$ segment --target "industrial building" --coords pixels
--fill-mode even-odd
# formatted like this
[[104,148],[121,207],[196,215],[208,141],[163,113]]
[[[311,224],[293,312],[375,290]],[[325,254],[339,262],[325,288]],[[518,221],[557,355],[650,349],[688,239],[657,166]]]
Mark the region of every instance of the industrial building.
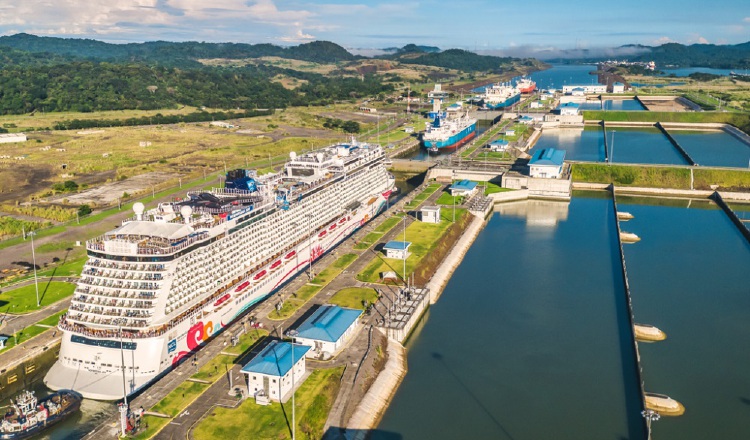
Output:
[[273,341],[258,354],[254,357],[242,368],[241,372],[247,376],[248,396],[254,396],[258,402],[271,400],[285,402],[292,391],[292,373],[294,377],[294,387],[298,388],[305,378],[305,360],[306,354],[311,348],[310,346],[278,341]]
[[412,243],[408,242],[400,241],[389,241],[384,245],[383,250],[385,253],[386,258],[399,259],[403,260],[408,258],[409,253],[408,250]]
[[343,308],[336,305],[322,305],[296,329],[295,342],[313,347],[307,353],[307,357],[317,357],[323,354],[335,355],[354,334],[358,326],[359,319],[363,312],[362,310]]
[[560,150],[553,148],[538,149],[529,161],[529,176],[533,178],[558,178],[561,176],[563,169],[565,154],[565,150]]

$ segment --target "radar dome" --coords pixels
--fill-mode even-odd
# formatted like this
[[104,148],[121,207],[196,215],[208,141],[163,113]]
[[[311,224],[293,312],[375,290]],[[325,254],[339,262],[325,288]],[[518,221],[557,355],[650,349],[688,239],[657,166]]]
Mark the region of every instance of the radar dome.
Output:
[[141,220],[144,212],[145,208],[144,204],[140,202],[137,202],[133,204],[133,210],[136,216],[137,220]]
[[318,162],[323,162],[324,156],[324,154],[322,153],[318,153],[316,157],[317,157]]
[[291,160],[295,160],[297,156],[296,152],[292,151],[291,150],[290,155]]
[[191,207],[186,205],[182,206],[180,210],[180,214],[182,215],[183,219],[188,220],[190,217],[193,211]]

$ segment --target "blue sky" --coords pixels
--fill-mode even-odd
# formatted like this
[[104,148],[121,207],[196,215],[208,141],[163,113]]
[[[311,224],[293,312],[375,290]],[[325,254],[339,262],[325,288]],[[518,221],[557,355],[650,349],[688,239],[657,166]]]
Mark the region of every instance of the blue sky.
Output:
[[557,0],[508,1],[504,0],[456,0],[452,1],[340,0],[309,1],[299,0],[0,0],[0,33],[5,35],[21,32],[52,36],[90,38],[113,42],[134,42],[154,40],[232,42],[294,44],[314,40],[330,40],[349,48],[381,48],[414,43],[492,52],[517,54],[545,49],[600,48],[633,43],[655,45],[665,42],[733,44],[750,40],[750,4],[745,0],[726,0],[719,2],[700,0],[632,0],[623,4],[587,0],[572,2]]

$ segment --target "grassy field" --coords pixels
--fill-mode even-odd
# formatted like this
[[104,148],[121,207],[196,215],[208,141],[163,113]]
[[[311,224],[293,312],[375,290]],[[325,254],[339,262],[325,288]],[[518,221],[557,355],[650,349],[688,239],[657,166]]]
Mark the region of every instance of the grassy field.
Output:
[[319,292],[334,279],[350,264],[359,256],[356,254],[344,254],[335,261],[328,267],[319,273],[307,284],[303,286],[294,293],[292,297],[286,299],[280,309],[275,309],[268,314],[268,318],[274,320],[283,320],[293,315],[298,309]]
[[417,195],[408,203],[404,207],[405,209],[410,210],[418,208],[420,204],[424,202],[427,198],[443,186],[437,183],[432,183],[425,188],[421,193]]
[[384,234],[388,232],[400,222],[403,217],[399,215],[395,215],[387,219],[371,232],[367,234],[364,238],[355,245],[353,249],[359,250],[363,250],[367,249],[380,239]]
[[232,353],[232,355],[219,354],[208,362],[195,373],[191,377],[195,379],[208,381],[213,383],[225,376],[226,369],[230,369],[239,361],[241,356],[261,339],[269,334],[267,330],[255,329],[251,329],[241,335],[237,345],[233,347],[229,346],[222,352]]
[[141,429],[137,434],[125,437],[130,440],[147,440],[153,437],[165,426],[172,420],[169,418],[157,417],[148,415],[144,415],[141,421]]
[[[46,331],[50,330],[50,327],[55,327],[58,323],[60,316],[68,310],[63,310],[48,317],[24,329],[13,329],[11,326],[10,330],[5,332],[11,337],[6,342],[5,347],[0,352],[3,352],[11,348],[16,345],[16,341],[19,344],[28,340]],[[14,330],[13,334],[9,332]]]
[[487,195],[495,193],[510,191],[512,191],[512,189],[506,188],[504,188],[497,184],[492,182],[483,182],[483,185],[485,185],[485,189],[484,194]]
[[[251,399],[247,399],[236,409],[216,408],[196,426],[192,436],[197,440],[211,440],[228,438],[245,439],[274,439],[279,440],[291,438],[291,400],[283,405],[275,402],[267,406],[259,406]],[[339,378],[343,371],[343,367],[331,369],[322,369],[313,371],[304,383],[298,389],[295,400],[295,410],[297,421],[296,434],[298,438],[311,439],[322,439],[324,424],[339,388]]]
[[[421,262],[423,258],[435,248],[446,231],[452,224],[452,210],[441,210],[442,221],[438,224],[426,223],[415,221],[406,228],[406,241],[411,242],[410,254],[406,262],[406,273],[408,277]],[[381,273],[389,271],[395,271],[399,276],[403,275],[403,260],[385,258],[382,254],[378,254],[374,260],[357,275],[357,279],[361,281],[377,283],[381,282]],[[456,218],[458,219],[466,213],[466,209],[456,209]]]
[[460,205],[464,202],[465,196],[451,196],[449,192],[445,191],[440,196],[436,201],[436,204],[441,205]]
[[203,392],[208,389],[210,385],[202,383],[185,381],[181,384],[150,409],[153,411],[175,417],[191,403],[197,399]]
[[614,183],[621,186],[651,187],[681,189],[690,189],[690,170],[685,168],[647,167],[641,167],[622,165],[580,164],[572,164],[572,178],[574,182],[605,183]]
[[371,288],[366,288],[353,287],[340,290],[329,300],[329,303],[338,305],[342,307],[357,309],[364,309],[364,302],[371,304],[376,303],[378,295],[376,291]]
[[[36,275],[39,277],[56,277],[79,276],[86,261],[86,256],[67,261],[64,263],[38,270]],[[0,285],[0,289],[9,286],[9,283],[17,283],[21,281],[33,279],[33,271],[24,271],[24,273],[12,274],[12,272],[8,272]]]
[[[36,291],[35,286],[32,282],[32,284],[0,293],[0,308],[11,314],[22,314],[34,311],[39,309],[36,302]],[[39,283],[39,296],[41,308],[72,295],[76,285],[70,283],[53,281],[53,282],[44,281]]]
[[727,191],[746,191],[750,190],[750,172],[745,171],[727,170],[705,169],[698,168],[694,170],[694,187],[697,189],[707,190],[716,189]]

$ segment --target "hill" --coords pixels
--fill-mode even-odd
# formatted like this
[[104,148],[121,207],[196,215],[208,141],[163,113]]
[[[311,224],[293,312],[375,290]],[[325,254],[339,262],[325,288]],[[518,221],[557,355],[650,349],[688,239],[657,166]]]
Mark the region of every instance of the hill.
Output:
[[676,43],[669,43],[655,47],[651,47],[650,51],[634,57],[633,61],[655,61],[658,66],[703,67],[730,69],[750,69],[750,42],[740,44],[734,45],[725,45],[703,44],[684,45]]
[[459,70],[469,72],[500,72],[505,68],[509,68],[515,59],[510,57],[499,57],[495,56],[479,55],[473,52],[460,49],[451,49],[439,52],[427,52],[420,50],[418,46],[412,45],[407,45],[395,54],[381,56],[384,58],[398,61],[405,64],[417,64]]
[[283,47],[270,44],[181,42],[158,41],[141,43],[113,44],[95,40],[51,37],[41,37],[23,33],[0,37],[0,45],[34,54],[42,53],[84,59],[104,60],[114,62],[145,62],[158,64],[199,67],[198,59],[213,58],[238,59],[271,56],[317,62],[336,62],[353,60],[357,58],[338,44],[325,41],[317,41],[290,47]]

